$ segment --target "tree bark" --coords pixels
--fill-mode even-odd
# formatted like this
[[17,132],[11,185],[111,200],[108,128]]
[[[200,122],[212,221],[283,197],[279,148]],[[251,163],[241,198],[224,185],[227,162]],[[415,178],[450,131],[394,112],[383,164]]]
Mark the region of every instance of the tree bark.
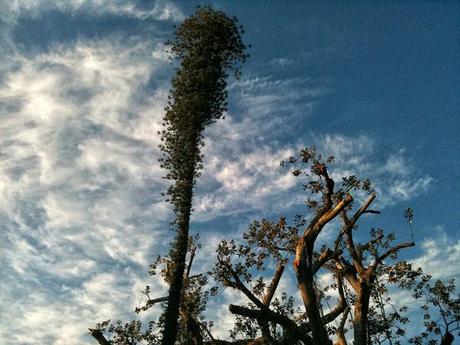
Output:
[[370,295],[371,290],[366,284],[362,284],[360,288],[357,292],[357,298],[356,302],[354,306],[354,318],[353,322],[354,332],[354,345],[371,345],[368,341],[368,315]]
[[329,345],[330,343],[325,326],[324,325],[321,318],[317,295],[314,287],[313,276],[311,269],[308,264],[311,260],[311,258],[297,263],[295,266],[298,285],[308,318],[312,333],[313,342],[318,345]]

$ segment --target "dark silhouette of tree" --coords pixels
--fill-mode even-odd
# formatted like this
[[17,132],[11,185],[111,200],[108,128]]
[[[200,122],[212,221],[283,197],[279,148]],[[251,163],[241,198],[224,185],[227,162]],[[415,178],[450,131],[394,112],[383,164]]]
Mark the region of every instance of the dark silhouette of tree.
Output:
[[181,63],[173,80],[168,103],[163,121],[165,128],[161,133],[163,156],[161,160],[161,166],[168,171],[165,178],[174,181],[167,192],[176,216],[173,225],[176,231],[176,237],[171,247],[170,255],[173,264],[170,288],[164,319],[163,345],[173,345],[176,338],[187,247],[190,217],[192,210],[193,189],[202,167],[203,129],[221,117],[227,108],[226,79],[230,70],[238,77],[240,72],[240,67],[247,57],[241,35],[243,31],[236,18],[230,18],[224,13],[208,7],[199,8],[194,15],[186,19],[174,34],[174,38],[167,43],[171,52]]

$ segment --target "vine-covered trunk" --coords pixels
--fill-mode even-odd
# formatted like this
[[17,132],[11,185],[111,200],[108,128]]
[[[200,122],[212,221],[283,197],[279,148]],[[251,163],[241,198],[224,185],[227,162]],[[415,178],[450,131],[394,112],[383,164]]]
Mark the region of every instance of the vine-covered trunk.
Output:
[[177,236],[174,251],[172,256],[174,267],[169,291],[168,302],[165,314],[165,327],[162,340],[163,344],[173,344],[176,337],[178,326],[177,318],[179,311],[182,294],[183,283],[189,234],[190,217],[192,204],[193,188],[193,174],[191,174],[184,192],[184,199],[180,213],[181,213],[180,217],[177,221]]
[[163,119],[164,128],[161,132],[161,142],[160,147],[162,151],[161,167],[168,171],[165,178],[175,182],[168,189],[169,200],[173,206],[175,215],[174,227],[177,232],[170,254],[172,262],[172,271],[169,279],[170,287],[167,305],[164,316],[164,328],[162,345],[174,345],[177,337],[179,313],[181,301],[186,258],[189,235],[189,226],[192,207],[193,188],[202,166],[202,154],[200,148],[204,145],[203,132],[206,127],[221,118],[227,109],[227,79],[229,71],[234,71],[236,76],[239,76],[240,66],[246,60],[245,47],[241,39],[242,27],[237,25],[237,20],[209,7],[202,7],[192,16],[184,20],[174,33],[174,39],[168,42],[170,53],[181,62],[176,71]]

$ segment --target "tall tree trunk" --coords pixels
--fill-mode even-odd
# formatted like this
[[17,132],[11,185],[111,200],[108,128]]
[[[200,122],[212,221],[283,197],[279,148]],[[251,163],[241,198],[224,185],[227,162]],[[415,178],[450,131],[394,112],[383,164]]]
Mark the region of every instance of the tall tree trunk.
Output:
[[[193,190],[193,180],[194,168],[191,168],[186,181],[179,181],[184,184],[182,189],[183,193],[182,205],[180,205],[177,223],[177,235],[172,257],[174,263],[174,267],[169,291],[167,307],[165,313],[165,327],[162,340],[162,344],[173,344],[177,335],[178,327],[178,316],[181,302],[186,258],[189,236],[189,229],[192,204]],[[198,147],[196,143],[194,147]]]
[[322,321],[320,313],[320,307],[318,304],[318,300],[313,281],[313,274],[310,267],[305,267],[305,263],[301,263],[297,270],[297,275],[298,285],[301,295],[304,304],[311,328],[313,341],[315,345],[330,345],[330,341],[328,337],[327,331]]
[[174,345],[177,336],[179,311],[182,292],[189,233],[190,214],[192,207],[193,187],[202,165],[202,156],[200,148],[204,143],[202,134],[205,128],[222,117],[227,108],[227,91],[226,91],[228,72],[232,71],[239,77],[241,64],[246,60],[245,47],[241,39],[242,27],[238,25],[235,18],[226,16],[223,12],[214,10],[210,7],[199,8],[194,15],[184,21],[174,34],[174,38],[168,42],[169,50],[181,63],[172,82],[172,86],[163,118],[164,130],[160,132],[162,136],[160,147],[162,151],[161,166],[169,171],[164,178],[176,182],[167,190],[176,215],[175,226],[177,233],[171,252],[173,266],[167,307],[164,316],[164,328],[162,345]]
[[359,290],[356,291],[357,295],[357,299],[354,308],[354,318],[353,322],[354,330],[354,345],[369,345],[368,338],[368,315],[370,295],[370,288],[366,284],[362,284]]

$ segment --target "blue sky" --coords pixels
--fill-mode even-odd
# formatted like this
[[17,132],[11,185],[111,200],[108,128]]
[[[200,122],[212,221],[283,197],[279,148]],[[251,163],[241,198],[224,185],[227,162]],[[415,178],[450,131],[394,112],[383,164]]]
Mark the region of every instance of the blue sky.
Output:
[[[337,157],[334,177],[353,173],[372,179],[378,192],[378,208],[384,213],[369,224],[396,232],[402,241],[410,238],[402,216],[405,206],[415,208],[417,248],[408,250],[405,256],[440,278],[459,278],[460,240],[458,233],[459,168],[460,50],[459,2],[274,2],[252,1],[200,2],[61,0],[21,0],[0,2],[0,174],[1,312],[0,337],[8,344],[91,344],[86,330],[100,320],[132,317],[131,311],[142,302],[141,289],[148,283],[159,291],[166,288],[147,276],[147,267],[157,254],[165,253],[172,234],[167,227],[172,215],[160,194],[166,187],[157,163],[159,139],[157,135],[173,71],[163,45],[177,25],[200,4],[211,4],[237,17],[247,30],[243,40],[253,46],[241,80],[229,82],[229,114],[206,132],[205,168],[197,187],[192,229],[200,233],[204,246],[196,263],[205,269],[220,238],[237,238],[252,219],[290,215],[302,208],[303,196],[295,180],[279,167],[279,161],[308,144]],[[235,295],[225,292],[208,316],[219,321],[215,334],[224,337],[232,321],[225,308]],[[295,293],[286,280],[283,287]]]

